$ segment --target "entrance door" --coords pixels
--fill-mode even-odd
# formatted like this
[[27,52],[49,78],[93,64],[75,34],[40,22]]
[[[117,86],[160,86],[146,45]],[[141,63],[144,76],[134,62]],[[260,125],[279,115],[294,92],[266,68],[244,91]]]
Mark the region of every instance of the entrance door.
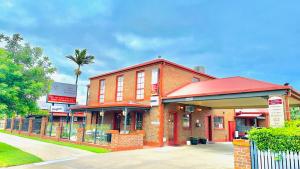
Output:
[[228,133],[229,137],[228,136],[229,140],[229,141],[233,141],[234,136],[235,134],[235,130],[236,126],[235,121],[230,121],[228,122],[229,134]]
[[171,145],[176,145],[177,143],[177,114],[176,112],[174,113],[169,113],[168,126],[168,144]]
[[211,116],[208,116],[207,119],[207,124],[208,136],[208,140],[211,141],[212,141],[212,120]]
[[119,130],[120,132],[121,118],[121,114],[119,113],[115,113],[114,116],[114,130]]

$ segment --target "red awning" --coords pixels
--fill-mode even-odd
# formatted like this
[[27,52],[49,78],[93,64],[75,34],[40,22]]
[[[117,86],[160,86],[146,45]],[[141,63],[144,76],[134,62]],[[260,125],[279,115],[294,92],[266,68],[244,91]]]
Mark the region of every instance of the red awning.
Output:
[[[53,116],[61,116],[65,117],[69,115],[68,114],[67,112],[53,112]],[[75,114],[74,112],[74,117],[85,117],[83,112],[76,112]]]
[[261,116],[263,115],[259,113],[251,114],[253,113],[249,113],[245,114],[241,114],[234,116],[237,118],[256,118]]

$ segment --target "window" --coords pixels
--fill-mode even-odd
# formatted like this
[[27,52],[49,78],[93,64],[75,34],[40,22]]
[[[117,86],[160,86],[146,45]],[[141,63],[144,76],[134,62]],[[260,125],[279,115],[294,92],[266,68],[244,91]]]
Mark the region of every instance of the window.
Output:
[[184,128],[188,128],[188,130],[191,126],[191,114],[184,114],[182,117],[182,127]]
[[100,80],[99,96],[99,101],[100,103],[104,103],[105,88],[105,80]]
[[224,129],[224,117],[220,116],[215,116],[214,119],[214,128],[219,129]]
[[136,91],[137,89],[136,94],[136,99],[144,99],[144,88],[145,74],[142,70],[141,72],[138,72],[137,75],[137,84],[136,84],[137,86]]
[[196,77],[193,77],[192,80],[192,82],[200,82],[200,79]]
[[122,76],[118,76],[117,79],[117,89],[116,93],[117,91],[116,96],[116,100],[118,101],[122,101],[123,99],[123,89],[124,77]]

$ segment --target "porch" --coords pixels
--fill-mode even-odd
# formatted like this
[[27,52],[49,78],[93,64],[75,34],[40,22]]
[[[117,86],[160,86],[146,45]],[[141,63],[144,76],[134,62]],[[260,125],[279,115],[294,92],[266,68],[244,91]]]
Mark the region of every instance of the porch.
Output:
[[125,149],[135,149],[143,147],[144,138],[143,123],[143,119],[144,113],[149,111],[150,107],[151,106],[138,104],[128,103],[115,103],[111,104],[104,104],[92,106],[84,106],[76,107],[72,108],[72,114],[78,111],[84,112],[85,118],[81,126],[75,129],[73,124],[73,130],[77,132],[74,138],[70,138],[83,143],[109,147],[112,149],[122,150]]

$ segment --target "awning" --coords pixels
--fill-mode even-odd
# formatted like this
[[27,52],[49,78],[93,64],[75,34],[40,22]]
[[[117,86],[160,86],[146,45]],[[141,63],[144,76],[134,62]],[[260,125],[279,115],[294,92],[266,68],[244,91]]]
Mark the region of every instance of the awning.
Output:
[[[68,116],[68,113],[66,112],[53,112],[53,116],[57,116],[66,117]],[[85,117],[84,113],[82,112],[75,112],[74,115],[74,117]]]
[[234,116],[237,118],[255,118],[260,117],[263,115],[261,113],[251,114],[253,113],[249,113],[245,114],[241,114]]
[[145,110],[145,109],[149,110],[151,107],[150,105],[137,103],[133,102],[113,102],[111,103],[105,103],[101,104],[87,105],[77,106],[71,107],[71,111],[73,112],[84,111],[97,111],[118,110],[124,110],[125,108],[133,110]]

